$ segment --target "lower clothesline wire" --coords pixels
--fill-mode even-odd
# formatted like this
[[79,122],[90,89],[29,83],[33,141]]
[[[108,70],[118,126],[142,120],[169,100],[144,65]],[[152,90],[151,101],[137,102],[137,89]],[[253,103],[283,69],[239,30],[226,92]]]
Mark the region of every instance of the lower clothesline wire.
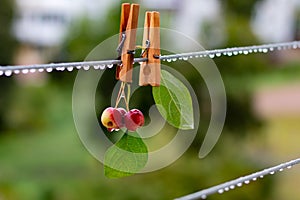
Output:
[[264,178],[264,176],[268,175],[272,175],[276,173],[276,172],[280,172],[286,169],[288,169],[292,168],[292,166],[300,164],[300,158],[294,160],[280,164],[276,166],[269,168],[263,170],[255,173],[232,180],[225,183],[220,184],[200,191],[195,193],[190,194],[176,199],[177,200],[188,200],[201,199],[205,199],[210,195],[217,193],[222,194],[229,191],[237,188],[242,187],[243,184],[247,185],[251,182]]

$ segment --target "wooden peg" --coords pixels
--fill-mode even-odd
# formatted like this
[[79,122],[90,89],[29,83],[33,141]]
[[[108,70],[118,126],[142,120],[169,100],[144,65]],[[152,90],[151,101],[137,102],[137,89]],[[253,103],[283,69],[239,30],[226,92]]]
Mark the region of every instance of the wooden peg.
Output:
[[147,42],[151,42],[148,50],[143,55],[144,58],[148,58],[148,61],[141,64],[140,69],[139,85],[142,86],[150,85],[153,86],[158,86],[160,85],[161,75],[161,63],[159,58],[156,57],[160,55],[160,16],[159,12],[146,12],[144,29],[143,42],[143,47],[146,48],[147,44]]
[[[120,23],[119,40],[119,44],[121,43],[123,35],[123,33],[125,33],[128,20],[130,11],[130,4],[128,3],[123,3],[121,9],[121,18]],[[122,65],[117,65],[116,72],[116,79],[118,80],[120,79],[119,75]],[[121,59],[122,52],[117,52],[119,53],[118,57],[120,57],[117,59]],[[118,49],[121,50],[123,49]]]
[[126,30],[127,25],[130,12],[130,4],[128,3],[124,3],[122,4],[121,13],[120,29],[120,36],[119,41],[120,43],[122,39],[122,35]]
[[122,34],[125,34],[125,40],[124,45],[122,49],[121,58],[122,62],[121,66],[118,66],[116,74],[116,78],[124,82],[131,83],[132,81],[132,71],[134,58],[134,54],[136,43],[136,31],[138,23],[139,8],[139,4],[130,4],[126,3],[122,5],[121,21],[120,26],[120,42],[122,39]]

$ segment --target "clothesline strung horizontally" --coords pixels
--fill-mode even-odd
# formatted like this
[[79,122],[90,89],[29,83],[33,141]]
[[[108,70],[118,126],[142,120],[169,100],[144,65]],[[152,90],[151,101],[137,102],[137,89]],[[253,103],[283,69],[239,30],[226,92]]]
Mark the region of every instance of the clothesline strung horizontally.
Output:
[[[268,52],[285,50],[294,49],[300,49],[300,41],[294,41],[290,42],[259,45],[251,46],[237,47],[221,49],[207,50],[196,52],[190,52],[177,54],[165,55],[160,55],[158,58],[163,61],[170,62],[174,62],[180,60],[186,61],[192,58],[198,58],[207,57],[212,58],[224,56],[229,56],[247,55],[255,53],[268,53]],[[39,72],[52,72],[54,69],[58,71],[73,71],[74,69],[78,69],[88,70],[92,68],[96,70],[104,70],[107,68],[112,68],[116,64],[121,64],[121,60],[103,60],[99,61],[87,61],[79,62],[57,63],[43,64],[27,65],[5,66],[0,66],[0,76],[10,76],[14,74],[25,74]],[[148,58],[135,58],[134,61],[135,63],[146,62]]]

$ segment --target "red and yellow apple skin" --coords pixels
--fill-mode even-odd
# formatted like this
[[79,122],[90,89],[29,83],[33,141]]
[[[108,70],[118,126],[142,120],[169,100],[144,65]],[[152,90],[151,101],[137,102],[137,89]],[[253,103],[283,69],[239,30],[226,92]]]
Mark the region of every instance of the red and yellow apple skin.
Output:
[[136,109],[133,109],[126,113],[124,118],[125,126],[128,130],[133,132],[137,130],[136,129],[144,125],[144,116],[142,112],[140,110]]
[[125,121],[125,116],[127,112],[124,108],[118,108],[116,109],[120,112],[122,119],[121,117],[121,122],[119,124],[119,128],[124,128],[125,127],[125,123],[124,119]]
[[101,116],[101,120],[102,124],[106,127],[109,132],[114,132],[112,131],[118,130],[125,127],[126,128],[130,131],[134,132],[135,131],[140,127],[144,125],[144,117],[143,113],[139,110],[137,109],[133,109],[128,112],[123,108],[119,108],[107,107],[103,112]]
[[103,112],[101,116],[101,121],[103,125],[104,126],[111,132],[116,129],[120,129],[120,128],[124,127],[124,117],[123,110],[114,108],[112,107],[107,107]]

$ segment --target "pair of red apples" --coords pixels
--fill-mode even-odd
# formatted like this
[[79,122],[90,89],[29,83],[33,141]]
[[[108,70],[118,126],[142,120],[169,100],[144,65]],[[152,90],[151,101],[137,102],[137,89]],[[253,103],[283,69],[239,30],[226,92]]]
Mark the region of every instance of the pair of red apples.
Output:
[[101,120],[102,124],[106,127],[108,131],[112,132],[112,131],[121,129],[122,128],[127,128],[128,131],[132,131],[132,132],[136,131],[136,129],[144,125],[144,118],[143,114],[140,110],[136,109],[133,109],[127,112],[124,108],[119,108],[107,107],[103,112],[101,116]]

